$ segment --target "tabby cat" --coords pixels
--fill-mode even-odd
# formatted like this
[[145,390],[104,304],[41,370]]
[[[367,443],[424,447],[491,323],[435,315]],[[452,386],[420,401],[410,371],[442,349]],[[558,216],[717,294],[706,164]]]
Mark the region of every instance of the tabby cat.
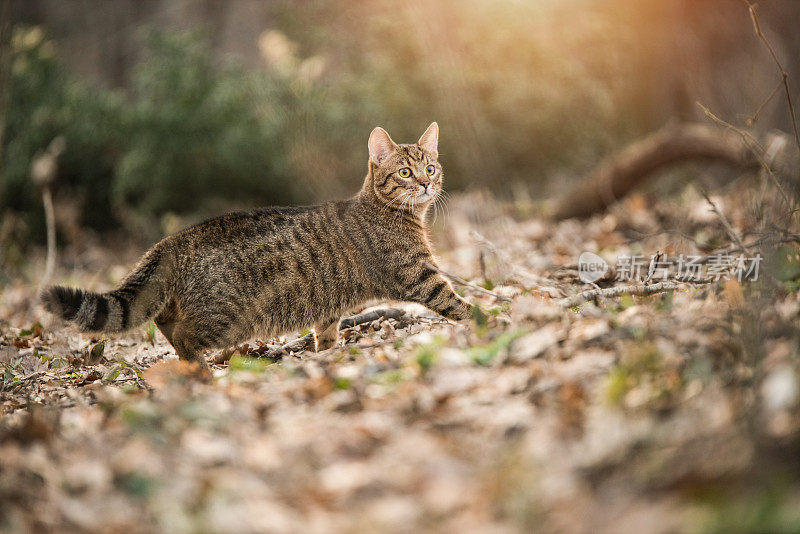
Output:
[[339,317],[347,310],[374,299],[391,299],[417,302],[452,320],[470,318],[472,306],[454,292],[449,282],[430,266],[436,264],[426,230],[426,211],[442,190],[443,174],[438,158],[438,126],[434,121],[415,144],[396,145],[385,130],[377,126],[370,135],[368,173],[361,189],[354,198],[307,207],[263,208],[216,217],[162,239],[148,251],[117,289],[103,294],[58,286],[43,291],[42,300],[47,310],[89,332],[120,332],[141,324],[151,317],[181,358],[207,365],[202,355],[203,349],[228,347],[257,335],[272,336],[313,325],[316,335],[316,350],[324,350],[337,344]]

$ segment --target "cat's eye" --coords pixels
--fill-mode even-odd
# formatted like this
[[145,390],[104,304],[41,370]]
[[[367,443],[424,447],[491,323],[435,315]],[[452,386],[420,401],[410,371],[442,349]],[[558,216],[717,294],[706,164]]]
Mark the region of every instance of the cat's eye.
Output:
[[398,172],[399,176],[403,178],[407,178],[411,176],[411,170],[408,168],[403,168]]
[[426,168],[426,172],[428,176],[432,176],[435,172],[435,167],[432,165],[428,165]]

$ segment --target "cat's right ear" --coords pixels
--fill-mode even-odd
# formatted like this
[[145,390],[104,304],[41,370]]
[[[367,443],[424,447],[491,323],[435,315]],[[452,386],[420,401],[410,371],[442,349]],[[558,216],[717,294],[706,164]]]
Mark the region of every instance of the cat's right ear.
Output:
[[371,133],[369,138],[368,145],[371,161],[377,165],[381,165],[386,159],[390,155],[398,148],[389,135],[382,127],[376,127]]

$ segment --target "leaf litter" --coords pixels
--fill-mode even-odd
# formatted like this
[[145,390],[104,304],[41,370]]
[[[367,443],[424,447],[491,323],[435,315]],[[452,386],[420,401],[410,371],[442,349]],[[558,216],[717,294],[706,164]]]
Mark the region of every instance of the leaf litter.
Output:
[[[597,297],[567,309],[559,301],[594,288],[579,281],[576,260],[583,250],[606,257],[659,252],[709,254],[707,243],[726,243],[726,232],[713,217],[687,218],[641,196],[585,221],[551,222],[476,194],[453,197],[446,226],[434,228],[443,269],[471,282],[457,288],[484,310],[463,324],[448,322],[415,305],[392,303],[398,312],[343,329],[340,346],[320,353],[273,350],[291,339],[250,341],[238,347],[227,363],[212,366],[213,378],[176,357],[164,338],[149,325],[121,336],[85,337],[35,311],[20,314],[35,285],[11,284],[0,302],[0,391],[0,529],[14,531],[411,532],[569,532],[800,530],[798,332],[798,280],[765,274],[759,282],[716,281],[645,296]],[[797,247],[762,251],[774,258],[773,273],[797,272]],[[720,203],[743,237],[757,232],[736,209],[736,190]],[[74,275],[82,282],[120,267],[100,264]],[[612,277],[598,281],[604,288],[625,285]],[[702,197],[683,210],[701,212]]]

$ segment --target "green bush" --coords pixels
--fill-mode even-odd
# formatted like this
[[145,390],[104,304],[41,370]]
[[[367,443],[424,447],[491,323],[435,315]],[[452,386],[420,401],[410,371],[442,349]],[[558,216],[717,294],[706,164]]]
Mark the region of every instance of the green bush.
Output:
[[182,214],[203,213],[227,204],[297,202],[302,184],[293,178],[285,140],[289,136],[291,116],[280,107],[303,107],[296,101],[304,97],[293,91],[289,80],[268,72],[216,67],[200,33],[149,33],[145,57],[135,70],[128,92],[90,88],[68,77],[55,59],[52,42],[46,41],[38,28],[17,30],[14,40],[11,98],[4,140],[4,180],[0,194],[0,206],[29,215],[34,235],[42,236],[39,196],[30,179],[31,160],[58,135],[65,138],[67,148],[60,160],[56,193],[79,198],[84,203],[83,223],[102,230],[126,222],[148,221],[167,212]]
[[158,214],[170,211],[181,213],[203,210],[204,204],[222,199],[233,201],[253,198],[287,203],[295,198],[281,134],[286,130],[285,117],[273,108],[265,109],[266,103],[286,100],[287,86],[270,77],[233,68],[216,69],[199,35],[190,34],[152,34],[149,41],[149,57],[135,70],[132,86],[133,99],[122,111],[122,122],[128,137],[115,169],[113,196],[120,204],[133,206],[145,214]]
[[56,61],[53,44],[46,40],[38,28],[15,30],[12,42],[10,100],[7,106],[3,153],[3,181],[0,185],[0,207],[34,215],[29,218],[34,235],[42,235],[39,196],[30,179],[31,162],[37,153],[44,150],[54,138],[60,135],[66,139],[69,149],[60,161],[58,186],[83,198],[93,208],[87,211],[87,222],[101,228],[110,217],[109,184],[112,180],[116,149],[115,142],[121,137],[119,117],[120,101],[113,93],[94,91],[68,80]]

